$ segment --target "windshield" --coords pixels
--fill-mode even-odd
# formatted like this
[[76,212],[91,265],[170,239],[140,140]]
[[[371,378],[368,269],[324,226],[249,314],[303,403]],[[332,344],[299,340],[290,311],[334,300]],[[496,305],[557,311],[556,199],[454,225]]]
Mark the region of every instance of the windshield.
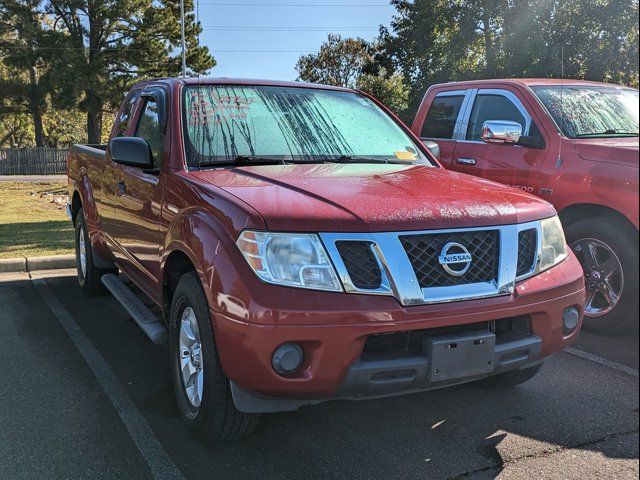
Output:
[[589,87],[567,86],[563,87],[557,86],[532,87],[535,93],[544,105],[562,131],[564,135],[570,138],[637,136],[639,122],[638,91],[611,87]]
[[199,85],[185,87],[183,118],[186,156],[188,166],[198,166],[239,161],[243,159],[317,162],[330,161],[414,162],[429,163],[411,139],[394,120],[369,99],[356,93],[294,87],[219,85]]

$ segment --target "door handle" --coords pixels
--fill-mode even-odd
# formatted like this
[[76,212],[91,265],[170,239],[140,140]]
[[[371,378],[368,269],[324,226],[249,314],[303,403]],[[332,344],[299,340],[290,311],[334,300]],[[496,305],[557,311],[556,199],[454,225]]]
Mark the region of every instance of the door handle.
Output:
[[117,184],[117,188],[118,194],[122,195],[123,194],[126,192],[126,186],[124,182],[118,182]]
[[477,162],[475,158],[457,158],[456,161],[456,163],[463,165],[476,165]]

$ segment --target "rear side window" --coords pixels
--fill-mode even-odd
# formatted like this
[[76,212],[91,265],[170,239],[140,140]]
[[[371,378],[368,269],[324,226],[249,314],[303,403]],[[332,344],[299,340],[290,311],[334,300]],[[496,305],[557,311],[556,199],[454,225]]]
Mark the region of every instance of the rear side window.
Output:
[[464,99],[464,95],[454,96],[439,96],[435,98],[427,114],[421,133],[421,137],[448,139],[452,139],[458,115]]
[[135,106],[139,97],[139,93],[135,91],[126,101],[125,107],[118,118],[118,123],[115,136],[123,136],[128,128],[132,115],[133,115]]
[[139,120],[135,136],[145,139],[148,143],[152,153],[154,164],[154,169],[159,169],[162,163],[163,140],[163,136],[160,125],[158,103],[155,98],[150,97],[146,100],[144,109]]
[[526,126],[526,121],[523,115],[512,101],[503,95],[485,94],[480,94],[476,96],[474,104],[469,120],[466,139],[472,141],[480,141],[481,137],[483,122],[491,120],[504,120],[518,122],[524,129]]

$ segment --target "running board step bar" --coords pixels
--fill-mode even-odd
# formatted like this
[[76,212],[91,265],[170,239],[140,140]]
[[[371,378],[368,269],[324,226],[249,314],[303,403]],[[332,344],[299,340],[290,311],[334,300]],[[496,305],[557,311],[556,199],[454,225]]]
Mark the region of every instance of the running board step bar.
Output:
[[124,284],[116,274],[105,274],[100,278],[103,284],[120,303],[131,316],[138,325],[154,344],[165,344],[168,340],[168,331],[166,327],[150,309],[137,297],[135,293]]

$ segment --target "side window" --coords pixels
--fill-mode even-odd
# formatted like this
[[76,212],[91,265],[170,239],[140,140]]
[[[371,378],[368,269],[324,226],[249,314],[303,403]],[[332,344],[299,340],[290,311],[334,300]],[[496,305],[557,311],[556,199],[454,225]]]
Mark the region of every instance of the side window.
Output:
[[424,122],[420,137],[432,138],[452,139],[458,115],[464,99],[464,95],[457,95],[455,96],[437,96],[431,105]]
[[125,99],[126,104],[123,110],[118,118],[118,125],[116,131],[116,136],[123,136],[128,128],[130,120],[134,112],[134,108],[136,104],[139,97],[139,93],[135,91],[126,101]]
[[466,136],[466,140],[477,141],[481,140],[482,127],[484,122],[490,120],[506,120],[520,123],[524,129],[526,124],[526,120],[522,114],[510,99],[502,95],[490,94],[480,94],[476,96],[470,117]]
[[163,141],[163,137],[160,126],[159,117],[159,112],[157,100],[150,96],[145,103],[144,109],[140,117],[136,131],[135,136],[145,139],[150,146],[154,163],[154,169],[160,169],[162,163]]

